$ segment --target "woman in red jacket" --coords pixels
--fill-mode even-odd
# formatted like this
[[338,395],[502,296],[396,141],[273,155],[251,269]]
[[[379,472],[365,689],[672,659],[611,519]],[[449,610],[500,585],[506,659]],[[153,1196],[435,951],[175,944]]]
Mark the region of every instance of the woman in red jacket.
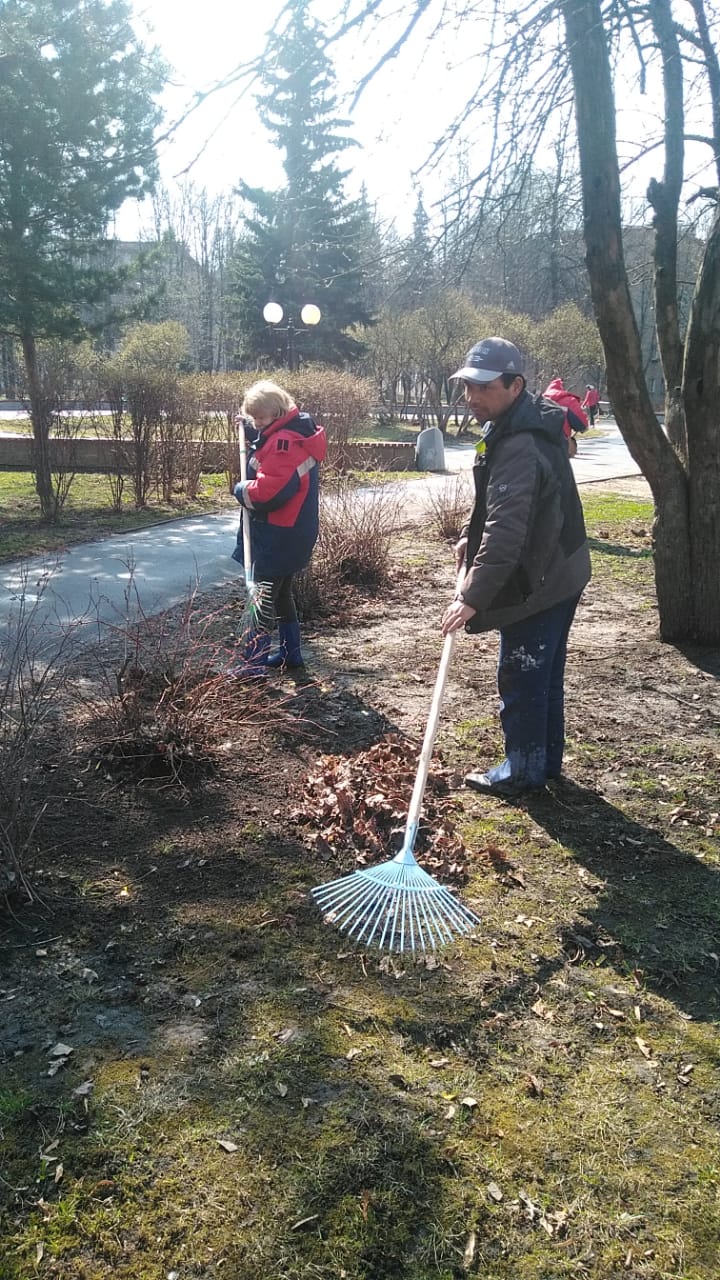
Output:
[[[292,577],[308,565],[318,534],[319,512],[319,464],[324,460],[327,444],[324,430],[309,414],[299,412],[290,395],[275,383],[263,380],[248,388],[242,408],[243,426],[249,445],[248,478],[234,486],[234,496],[249,514],[252,552],[252,577],[256,592],[256,621],[245,641],[243,661],[232,673],[242,677],[262,676],[268,667],[302,667],[299,624],[292,592]],[[271,636],[277,621],[279,630],[279,651],[270,655]],[[241,529],[233,558],[243,563],[243,550]],[[244,414],[253,420],[250,424],[244,421]]]

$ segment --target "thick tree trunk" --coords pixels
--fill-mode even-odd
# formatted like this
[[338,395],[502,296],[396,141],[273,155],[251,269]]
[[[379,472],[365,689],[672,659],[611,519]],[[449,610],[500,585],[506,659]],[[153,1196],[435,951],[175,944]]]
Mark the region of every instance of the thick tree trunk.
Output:
[[687,479],[681,461],[656,421],[644,374],[640,340],[631,300],[623,253],[619,166],[616,145],[616,124],[611,68],[600,0],[564,0],[563,9],[574,89],[583,196],[586,259],[595,314],[605,354],[608,391],[623,438],[651,488],[655,504],[654,561],[661,637],[676,642],[694,635]]
[[686,421],[688,425],[688,449],[690,482],[691,544],[695,638],[705,644],[720,644],[720,209],[717,210],[708,239],[693,301],[686,345],[683,384]]
[[38,362],[37,348],[35,338],[29,334],[22,334],[21,341],[27,378],[34,443],[33,450],[33,462],[35,474],[36,490],[40,501],[42,516],[44,520],[55,520],[57,513],[57,509],[53,487],[49,453],[49,440],[51,421],[51,406],[43,393]]

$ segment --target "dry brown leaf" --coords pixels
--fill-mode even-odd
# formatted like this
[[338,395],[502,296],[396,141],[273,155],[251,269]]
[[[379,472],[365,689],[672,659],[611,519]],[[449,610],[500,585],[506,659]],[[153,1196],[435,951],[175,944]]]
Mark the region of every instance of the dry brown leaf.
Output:
[[362,1216],[364,1221],[367,1222],[369,1209],[372,1201],[372,1194],[369,1190],[365,1189],[360,1192],[360,1207]]
[[472,1231],[468,1237],[464,1251],[463,1258],[463,1266],[465,1270],[470,1270],[474,1263],[477,1250],[477,1236],[475,1231]]

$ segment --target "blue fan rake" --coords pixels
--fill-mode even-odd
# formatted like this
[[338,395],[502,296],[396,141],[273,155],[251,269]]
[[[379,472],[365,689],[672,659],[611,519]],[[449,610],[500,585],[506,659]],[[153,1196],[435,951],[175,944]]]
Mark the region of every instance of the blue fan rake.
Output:
[[315,888],[311,892],[324,914],[325,919],[357,942],[391,952],[433,951],[472,931],[480,922],[478,916],[419,866],[413,853],[447,676],[456,635],[452,632],[445,640],[407,818],[402,848],[394,858],[376,867],[360,870]]

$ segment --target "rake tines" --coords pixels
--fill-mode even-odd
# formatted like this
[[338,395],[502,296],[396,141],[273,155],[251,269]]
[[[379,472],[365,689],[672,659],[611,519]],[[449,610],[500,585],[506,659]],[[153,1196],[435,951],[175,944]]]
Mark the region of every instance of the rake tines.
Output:
[[446,678],[455,638],[452,632],[446,637],[408,813],[403,848],[393,859],[374,868],[361,870],[313,889],[312,893],[323,911],[327,920],[356,940],[390,950],[434,950],[469,932],[480,919],[418,865],[413,852]]
[[312,893],[325,915],[326,920],[357,941],[389,951],[429,951],[450,943],[455,937],[468,933],[479,921],[478,917],[418,865],[411,851],[405,849],[392,860],[374,868],[360,870],[313,889]]

